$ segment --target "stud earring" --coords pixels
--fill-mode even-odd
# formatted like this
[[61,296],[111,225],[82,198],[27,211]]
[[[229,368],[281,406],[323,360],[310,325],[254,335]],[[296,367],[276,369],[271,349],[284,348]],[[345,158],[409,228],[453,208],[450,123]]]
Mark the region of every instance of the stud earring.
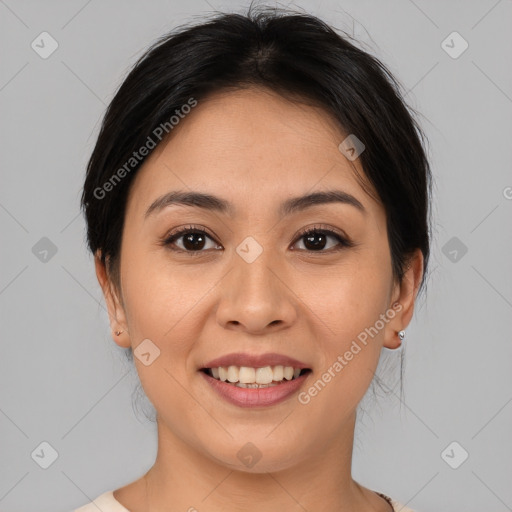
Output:
[[406,331],[402,330],[398,332],[398,336],[401,342],[405,339],[405,332]]
[[115,335],[118,336],[125,331],[115,331]]

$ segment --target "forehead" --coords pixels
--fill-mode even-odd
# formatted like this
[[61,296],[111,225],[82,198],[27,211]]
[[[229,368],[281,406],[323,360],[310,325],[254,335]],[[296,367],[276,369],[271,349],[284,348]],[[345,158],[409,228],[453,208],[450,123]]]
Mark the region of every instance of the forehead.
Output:
[[216,94],[201,102],[174,127],[168,140],[161,143],[146,160],[132,184],[128,208],[141,210],[162,193],[179,188],[230,196],[233,202],[239,201],[241,205],[258,200],[260,204],[275,200],[281,202],[284,196],[294,197],[316,190],[338,188],[368,201],[354,170],[365,176],[358,160],[350,161],[339,151],[339,145],[347,136],[323,109],[287,100],[265,89],[248,89]]

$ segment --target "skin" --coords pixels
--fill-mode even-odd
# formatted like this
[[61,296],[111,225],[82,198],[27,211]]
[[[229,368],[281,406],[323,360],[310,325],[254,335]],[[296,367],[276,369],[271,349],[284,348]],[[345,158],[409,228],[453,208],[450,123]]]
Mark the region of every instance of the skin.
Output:
[[[356,408],[371,383],[382,347],[395,348],[401,343],[396,333],[409,325],[423,270],[423,258],[419,249],[413,254],[401,284],[393,278],[384,207],[365,193],[352,168],[353,164],[364,175],[358,159],[350,163],[337,148],[346,135],[322,109],[290,102],[265,89],[254,89],[218,94],[200,102],[172,132],[172,137],[153,151],[136,176],[128,199],[121,251],[120,284],[117,288],[96,254],[96,271],[108,307],[112,331],[125,331],[114,339],[119,346],[135,348],[148,338],[160,349],[160,356],[147,366],[133,357],[143,388],[157,411],[158,449],[155,465],[140,479],[114,492],[115,498],[132,512],[154,510],[227,512],[264,510],[268,512],[391,511],[387,501],[353,480],[351,473]],[[313,370],[303,388],[307,390],[350,346],[360,333],[396,303],[401,304],[400,312],[306,405],[299,403],[296,395],[277,405],[254,409],[241,408],[224,401],[209,387],[197,370],[212,358],[238,351],[253,353],[278,352],[303,361]],[[191,206],[171,206],[145,219],[144,212],[155,199],[172,190],[199,191],[219,196],[234,204],[233,217]],[[364,214],[351,205],[338,203],[317,205],[286,217],[278,216],[278,206],[288,198],[338,188],[356,197],[365,208]],[[213,235],[193,258],[158,243],[173,229],[192,224],[203,227]],[[329,236],[326,247],[308,251],[304,237],[295,237],[300,229],[315,225],[344,232],[356,246],[329,251],[340,243]],[[251,235],[264,250],[250,265],[236,253],[237,246]],[[248,441],[254,444],[263,456],[251,469],[243,465],[236,454]],[[183,236],[174,247],[184,249]],[[149,484],[149,505],[145,491]]]

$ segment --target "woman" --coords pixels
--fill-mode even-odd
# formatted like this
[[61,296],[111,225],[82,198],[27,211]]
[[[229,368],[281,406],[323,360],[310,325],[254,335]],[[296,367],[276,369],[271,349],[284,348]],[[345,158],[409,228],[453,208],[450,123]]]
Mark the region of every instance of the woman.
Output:
[[223,14],[195,26],[183,28],[159,40],[135,65],[109,106],[89,164],[82,199],[97,276],[105,297],[115,342],[135,354],[134,362],[142,385],[157,414],[158,450],[155,463],[143,477],[117,490],[107,492],[78,511],[239,511],[410,511],[389,496],[358,484],[350,474],[357,407],[372,382],[382,348],[399,348],[426,274],[429,251],[430,172],[420,129],[402,99],[396,81],[378,60],[357,48],[316,17],[263,8],[243,15]]

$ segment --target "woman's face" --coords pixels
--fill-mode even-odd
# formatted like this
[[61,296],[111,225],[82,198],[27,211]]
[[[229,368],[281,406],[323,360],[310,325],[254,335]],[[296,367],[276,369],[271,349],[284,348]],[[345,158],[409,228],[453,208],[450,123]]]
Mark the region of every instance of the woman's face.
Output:
[[[398,345],[397,331],[406,327],[412,313],[415,284],[398,286],[393,279],[384,208],[363,191],[350,165],[362,172],[359,160],[350,162],[337,147],[346,138],[322,110],[291,103],[268,91],[253,89],[220,94],[201,102],[174,129],[170,140],[153,151],[134,180],[128,201],[121,250],[121,302],[106,293],[111,318],[118,319],[113,327],[126,331],[115,341],[134,350],[136,367],[145,391],[157,411],[160,433],[183,443],[210,459],[232,468],[256,472],[284,469],[324,453],[344,431],[348,436],[357,405],[371,383],[382,346],[393,348]],[[248,407],[222,397],[202,371],[212,360],[234,353],[257,355],[272,353],[297,360],[309,369],[297,390],[277,403]],[[160,197],[175,191],[212,195],[230,206],[223,211],[207,201],[205,207],[161,202],[149,209]],[[298,203],[296,208],[284,208],[293,198],[337,190],[344,201]],[[178,229],[193,225],[191,232],[166,245],[162,242]],[[235,387],[245,397],[256,397],[258,390]],[[314,227],[336,233],[301,236]],[[246,464],[243,454],[262,458],[253,466]],[[216,387],[234,386],[216,381]],[[193,234],[199,229],[208,235]]]

